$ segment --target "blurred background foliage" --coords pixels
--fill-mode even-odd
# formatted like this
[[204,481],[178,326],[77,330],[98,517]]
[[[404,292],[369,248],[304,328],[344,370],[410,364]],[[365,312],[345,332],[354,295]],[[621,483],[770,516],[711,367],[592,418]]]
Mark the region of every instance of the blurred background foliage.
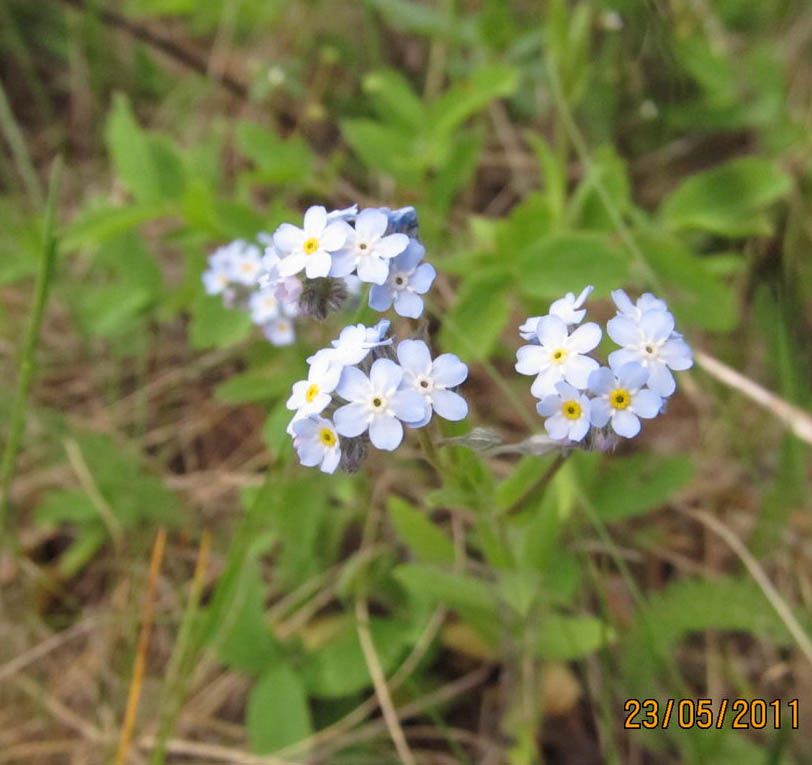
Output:
[[[0,423],[9,420],[40,242],[50,160],[64,154],[57,263],[37,357],[37,372],[0,560],[0,762],[108,762],[118,743],[147,588],[146,564],[158,526],[169,528],[168,548],[154,598],[155,620],[129,762],[395,762],[399,759],[380,713],[364,639],[369,636],[416,762],[805,762],[809,749],[811,560],[809,447],[789,433],[780,417],[700,371],[687,375],[668,413],[615,455],[575,454],[542,492],[533,491],[550,458],[482,458],[460,447],[442,448],[439,475],[410,443],[396,455],[378,455],[359,475],[326,477],[297,467],[285,429],[287,392],[309,356],[342,326],[313,326],[293,348],[272,349],[243,315],[204,295],[199,276],[213,247],[296,219],[308,204],[417,206],[426,250],[440,273],[430,302],[432,344],[472,363],[470,422],[434,433],[450,437],[487,424],[513,442],[541,429],[525,384],[512,373],[517,324],[564,292],[595,283],[598,299],[617,286],[664,295],[691,343],[809,411],[812,304],[812,8],[803,0],[549,0],[541,5],[521,0],[301,0],[5,0],[0,6]],[[719,730],[623,730],[623,702],[629,698],[801,698],[801,730]],[[697,511],[723,522],[755,556],[744,559]],[[26,652],[57,632],[59,641],[31,659]],[[776,605],[794,614],[800,633],[792,633]]]

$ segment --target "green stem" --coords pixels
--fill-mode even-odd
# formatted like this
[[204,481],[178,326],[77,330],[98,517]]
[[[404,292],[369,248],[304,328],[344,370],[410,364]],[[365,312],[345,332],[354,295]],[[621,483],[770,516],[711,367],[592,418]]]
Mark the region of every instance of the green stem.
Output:
[[43,199],[43,193],[41,185],[29,153],[22,133],[10,105],[4,88],[0,82],[0,129],[5,137],[10,149],[18,172],[34,205],[38,207],[42,205]]
[[510,506],[501,513],[507,515],[515,512],[528,502],[532,497],[544,491],[564,464],[569,456],[571,452],[559,454],[544,474],[517,500]]
[[34,373],[34,356],[54,269],[58,243],[54,232],[58,194],[62,168],[62,158],[58,157],[54,162],[44,218],[41,260],[35,288],[34,304],[22,353],[17,394],[11,414],[9,432],[0,467],[0,539],[2,539],[9,510],[10,500],[10,487],[17,453],[19,449],[23,432],[26,408]]
[[443,476],[442,463],[438,452],[430,436],[424,427],[417,430],[418,437],[426,459],[441,478]]

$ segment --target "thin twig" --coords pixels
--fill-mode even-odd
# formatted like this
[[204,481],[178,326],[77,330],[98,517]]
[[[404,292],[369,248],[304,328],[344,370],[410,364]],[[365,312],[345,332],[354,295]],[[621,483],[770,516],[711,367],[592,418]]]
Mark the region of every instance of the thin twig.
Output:
[[397,716],[369,627],[369,615],[366,597],[357,597],[356,604],[357,630],[361,647],[390,736],[401,760],[406,765],[415,765],[416,761],[411,751]]
[[789,606],[772,583],[762,567],[740,539],[724,524],[707,512],[699,510],[685,510],[684,512],[701,523],[720,537],[739,558],[763,592],[768,601],[785,625],[806,658],[812,665],[812,642],[793,614]]
[[800,408],[786,401],[757,383],[702,351],[697,350],[693,353],[697,364],[710,375],[719,381],[736,390],[749,399],[768,410],[799,438],[812,445],[812,416]]
[[501,512],[506,515],[517,511],[532,497],[545,489],[545,488],[553,479],[564,464],[570,452],[559,454],[546,471],[531,486],[527,491],[505,510]]
[[166,527],[161,527],[158,532],[153,546],[150,563],[147,597],[145,602],[142,622],[129,692],[126,710],[115,760],[115,765],[124,765],[125,760],[134,728],[146,665],[146,656],[151,631],[157,582],[163,559],[166,541]]

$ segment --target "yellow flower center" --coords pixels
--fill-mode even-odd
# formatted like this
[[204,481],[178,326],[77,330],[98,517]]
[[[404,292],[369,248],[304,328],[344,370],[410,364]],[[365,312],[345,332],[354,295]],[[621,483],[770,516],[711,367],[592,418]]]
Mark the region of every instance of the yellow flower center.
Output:
[[311,384],[307,389],[305,395],[305,399],[307,403],[311,403],[319,393],[319,387],[315,384]]
[[314,254],[319,248],[319,239],[312,237],[306,240],[303,245],[303,250],[306,255]]
[[610,394],[609,399],[610,405],[614,408],[620,410],[626,409],[631,402],[631,396],[627,390],[621,388],[613,390]]
[[241,268],[244,273],[248,274],[252,272],[253,272],[254,268],[253,264],[249,262],[246,262],[242,264]]
[[582,414],[582,407],[577,401],[571,400],[563,402],[562,407],[562,413],[564,417],[570,420],[578,420]]
[[568,355],[566,349],[560,348],[551,353],[551,358],[552,362],[558,364],[562,364],[565,360]]
[[337,441],[337,438],[334,432],[330,429],[324,426],[319,432],[319,439],[324,446],[330,447],[334,447]]

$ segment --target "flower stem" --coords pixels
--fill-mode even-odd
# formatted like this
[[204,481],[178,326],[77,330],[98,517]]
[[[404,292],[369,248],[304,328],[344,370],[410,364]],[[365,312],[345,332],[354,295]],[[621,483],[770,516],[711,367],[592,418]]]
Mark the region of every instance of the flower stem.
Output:
[[569,456],[571,452],[566,452],[558,455],[547,471],[540,476],[523,495],[505,510],[501,514],[506,515],[516,512],[534,496],[543,491],[553,479],[564,464]]
[[17,393],[11,415],[8,437],[0,464],[0,539],[2,539],[10,504],[10,489],[16,456],[20,446],[23,432],[26,407],[33,378],[34,366],[34,356],[54,269],[58,242],[54,233],[59,186],[63,164],[62,158],[58,156],[53,165],[43,227],[42,248],[40,264],[35,287],[34,304],[22,352]]
[[421,428],[417,430],[419,442],[420,441],[424,456],[440,477],[443,475],[439,453],[425,428]]

